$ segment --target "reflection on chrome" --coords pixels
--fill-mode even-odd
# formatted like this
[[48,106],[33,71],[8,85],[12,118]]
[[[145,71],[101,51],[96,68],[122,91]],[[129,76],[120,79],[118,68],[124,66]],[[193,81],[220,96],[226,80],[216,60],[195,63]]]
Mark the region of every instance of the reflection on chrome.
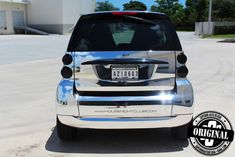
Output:
[[[106,101],[108,102],[117,101],[115,102],[124,101],[128,102],[131,101],[145,101],[146,103],[150,101],[156,101],[156,105],[160,105],[159,102],[160,100],[162,105],[163,104],[168,105],[173,105],[173,114],[175,109],[176,111],[178,107],[179,106],[183,106],[188,108],[190,112],[191,113],[193,109],[192,107],[193,101],[193,93],[190,82],[186,79],[182,79],[177,78],[176,80],[177,86],[177,92],[161,92],[151,96],[80,96],[79,93],[74,94],[73,91],[73,80],[67,79],[63,79],[58,86],[57,91],[57,107],[66,105],[71,104],[75,105],[76,106],[76,110],[78,110],[78,108],[76,104],[79,104],[79,102],[102,102]],[[80,86],[79,81],[76,81],[76,85],[78,89]]]
[[173,98],[173,95],[168,93],[162,92],[161,91],[160,95],[156,96],[160,98],[157,98],[163,101],[170,100],[174,99]]

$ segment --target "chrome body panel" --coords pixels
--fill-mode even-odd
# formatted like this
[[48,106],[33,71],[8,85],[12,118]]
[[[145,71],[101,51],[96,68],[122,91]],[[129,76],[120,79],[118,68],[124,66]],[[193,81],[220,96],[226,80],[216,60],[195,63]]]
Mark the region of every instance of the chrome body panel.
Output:
[[188,114],[184,115],[170,116],[165,117],[151,118],[81,118],[70,116],[66,116],[58,115],[58,118],[62,123],[73,127],[97,129],[134,129],[155,128],[166,128],[180,126],[185,124],[189,122],[192,118],[192,114]]
[[[124,96],[120,97],[112,96],[103,97],[97,96],[82,96],[77,93],[73,94],[73,86],[74,82],[73,79],[63,79],[59,84],[57,90],[57,100],[56,98],[57,115],[61,122],[67,125],[82,128],[90,128],[105,129],[112,128],[119,129],[123,128],[127,129],[138,128],[151,128],[172,127],[182,125],[190,121],[192,117],[193,109],[193,93],[192,86],[189,81],[185,78],[176,78],[176,85],[177,89],[163,92],[156,92],[156,95],[148,96]],[[111,105],[104,102],[120,102],[122,103],[118,105],[117,104]],[[76,86],[80,87],[79,86],[79,80],[76,80]],[[128,104],[122,104],[124,102],[133,102]],[[145,104],[137,103],[139,102],[145,102]],[[123,112],[126,114],[119,114]],[[144,113],[142,112],[144,109]]]
[[73,93],[73,87],[74,81],[70,79],[62,79],[58,85],[57,87],[56,96],[56,100],[55,105],[56,103],[56,108],[57,114],[63,115],[74,116],[78,116],[78,110],[77,103],[76,99],[77,99]]
[[[125,60],[132,59],[137,59],[141,58],[142,61],[146,60],[151,59],[168,63],[169,64],[138,64],[139,68],[144,72],[148,71],[148,69],[152,69],[147,74],[146,78],[141,79],[141,78],[137,81],[129,81],[130,83],[133,82],[143,82],[150,81],[155,82],[159,81],[157,79],[167,78],[171,77],[175,77],[175,55],[174,51],[115,51],[111,52],[71,52],[71,56],[72,55],[74,59],[74,63],[69,66],[75,68],[75,77],[80,79],[84,79],[90,82],[116,82],[111,80],[110,79],[109,73],[111,64],[101,65],[103,64],[87,64],[83,65],[82,63],[89,61],[95,60],[114,59],[127,59]],[[102,67],[101,70],[103,70],[103,73],[99,74],[98,73],[98,67]],[[109,75],[105,78],[101,78],[101,76],[105,76],[103,75]],[[90,86],[87,84],[83,86]],[[171,85],[172,87],[175,85]]]
[[[74,76],[69,79],[62,79],[57,88],[56,103],[58,117],[61,122],[67,125],[82,128],[89,128],[106,129],[113,128],[117,129],[140,128],[149,128],[172,127],[182,125],[190,121],[192,117],[193,109],[193,91],[191,83],[185,78],[181,78],[176,75],[176,69],[183,65],[176,61],[176,56],[183,51],[115,51],[113,52],[67,52],[73,56],[73,63],[66,65],[73,69]],[[148,78],[136,81],[114,81],[110,79],[110,75],[112,63],[118,64],[129,63],[129,61],[139,66],[140,71],[142,67],[145,71],[151,70],[144,75]],[[104,74],[109,76],[105,78]],[[155,62],[160,64],[152,64]],[[101,71],[97,69],[101,67]]]

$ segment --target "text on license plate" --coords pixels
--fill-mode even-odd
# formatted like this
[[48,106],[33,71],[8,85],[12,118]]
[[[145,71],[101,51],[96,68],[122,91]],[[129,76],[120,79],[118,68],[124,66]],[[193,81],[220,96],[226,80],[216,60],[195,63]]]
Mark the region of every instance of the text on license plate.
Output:
[[111,66],[111,74],[112,80],[138,80],[139,74],[138,66],[134,66],[120,65],[121,66],[117,65],[119,66]]

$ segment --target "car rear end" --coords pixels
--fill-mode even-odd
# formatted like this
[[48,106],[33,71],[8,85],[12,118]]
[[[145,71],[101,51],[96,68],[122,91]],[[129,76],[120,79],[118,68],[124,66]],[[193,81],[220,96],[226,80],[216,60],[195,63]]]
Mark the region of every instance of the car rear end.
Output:
[[63,78],[59,84],[57,90],[57,117],[60,124],[70,127],[100,129],[127,129],[150,128],[175,127],[185,125],[191,121],[193,112],[193,92],[191,84],[187,79],[188,70],[186,66],[187,57],[183,53],[179,40],[173,26],[164,14],[147,12],[104,12],[84,15],[78,20],[78,22],[71,37],[67,51],[63,59],[64,66],[61,71]]

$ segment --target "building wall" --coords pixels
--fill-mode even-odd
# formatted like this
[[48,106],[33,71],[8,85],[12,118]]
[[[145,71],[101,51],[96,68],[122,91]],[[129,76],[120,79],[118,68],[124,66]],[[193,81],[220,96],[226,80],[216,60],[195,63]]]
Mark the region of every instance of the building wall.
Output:
[[62,32],[62,26],[61,28],[62,20],[62,0],[29,0],[29,4],[27,6],[27,21],[28,25],[34,28],[51,33],[58,33]]
[[65,34],[71,31],[74,26],[75,25],[82,14],[85,14],[94,12],[96,5],[96,1],[94,0],[62,0],[63,2],[63,34]]
[[70,29],[74,26],[82,13],[86,13],[93,12],[95,9],[95,4],[96,4],[95,0],[30,0],[30,3],[27,8],[28,21],[28,25],[41,30],[44,31],[51,33],[64,34],[69,33]]
[[62,17],[63,15],[63,22],[62,20],[63,26],[63,32],[61,33],[65,34],[70,30],[77,21],[79,18],[81,14],[82,5],[81,4],[81,0],[62,0],[63,4],[62,7],[63,5],[63,12]]
[[211,35],[213,32],[214,22],[211,22],[210,27],[211,28],[208,28],[209,26],[208,22],[196,22],[195,25],[195,34],[200,36],[203,35]]
[[[0,9],[1,11],[5,11],[6,15],[6,28],[0,28],[0,34],[14,34],[13,21],[12,15],[12,11],[24,11],[24,16],[25,16],[25,12],[26,8],[25,4],[16,3],[12,3],[8,2],[0,1]],[[26,20],[26,17],[24,17],[25,18]]]
[[25,21],[27,25],[32,27],[49,33],[64,34],[69,33],[71,29],[77,22],[80,16],[83,14],[94,12],[96,5],[96,0],[0,0],[0,10],[6,11],[6,17],[7,25],[6,29],[4,28],[0,28],[0,34],[13,34],[14,32],[13,26],[12,11],[15,10],[24,10],[24,15]]

